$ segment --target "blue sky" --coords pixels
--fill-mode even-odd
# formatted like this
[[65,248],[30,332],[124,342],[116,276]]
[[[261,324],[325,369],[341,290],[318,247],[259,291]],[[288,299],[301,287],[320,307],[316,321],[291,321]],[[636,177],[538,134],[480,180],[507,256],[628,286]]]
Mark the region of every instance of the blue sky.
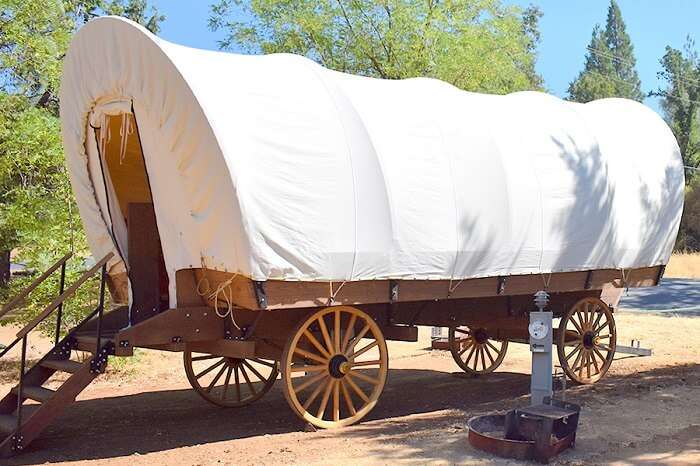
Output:
[[[537,68],[550,92],[561,97],[565,96],[569,82],[576,77],[583,65],[585,51],[590,39],[593,26],[597,23],[604,24],[609,0],[505,0],[504,3],[525,6],[532,4],[538,5],[544,13],[540,23],[542,38],[539,48]],[[638,70],[645,93],[660,86],[656,75],[660,68],[659,61],[666,45],[682,47],[688,34],[700,41],[700,0],[618,0],[628,31],[634,44]],[[161,36],[170,41],[198,48],[217,49],[217,41],[222,34],[211,32],[207,27],[210,0],[154,0],[153,3],[168,17],[162,27]],[[658,102],[654,99],[647,99],[645,103],[658,110]]]

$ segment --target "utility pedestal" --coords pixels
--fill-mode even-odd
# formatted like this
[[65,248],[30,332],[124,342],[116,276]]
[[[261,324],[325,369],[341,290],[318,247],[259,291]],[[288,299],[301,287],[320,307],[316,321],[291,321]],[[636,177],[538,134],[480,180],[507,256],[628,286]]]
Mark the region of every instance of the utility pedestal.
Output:
[[545,397],[552,397],[553,392],[552,369],[553,315],[551,311],[544,311],[549,297],[545,291],[541,291],[535,294],[535,303],[539,310],[530,314],[529,334],[530,348],[532,356],[531,385],[531,406],[541,405]]

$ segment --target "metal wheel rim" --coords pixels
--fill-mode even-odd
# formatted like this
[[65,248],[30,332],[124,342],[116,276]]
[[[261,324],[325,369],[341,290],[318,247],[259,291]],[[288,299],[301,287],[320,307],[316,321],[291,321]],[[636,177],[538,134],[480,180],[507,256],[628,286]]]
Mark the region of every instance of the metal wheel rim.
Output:
[[[279,373],[277,362],[258,358],[232,358],[204,353],[198,353],[194,356],[190,350],[184,350],[183,357],[185,371],[190,384],[200,396],[209,402],[222,407],[233,408],[245,406],[261,398],[272,388]],[[213,367],[210,371],[198,377],[201,371],[195,371],[193,364],[200,356],[202,361],[211,361]],[[209,373],[214,373],[214,387],[200,385],[200,379]],[[222,396],[216,396],[212,393],[218,386],[219,380],[229,387],[221,389]],[[266,374],[255,367],[253,363],[269,367],[270,371]]]
[[[476,375],[490,373],[499,367],[504,359],[508,348],[508,341],[501,341],[488,338],[482,343],[475,338],[471,329],[465,325],[460,327],[449,327],[449,333],[448,340],[450,351],[454,360],[461,369],[468,373]],[[457,337],[458,332],[465,337]]]
[[[380,328],[369,315],[353,307],[339,306],[317,311],[299,324],[285,346],[281,363],[282,377],[284,381],[283,391],[287,400],[295,413],[302,419],[320,428],[336,428],[350,425],[360,420],[374,408],[386,382],[388,370],[388,356],[386,344]],[[340,354],[347,359],[347,372],[341,376],[334,372],[332,361]],[[317,325],[321,329],[321,335],[318,339],[310,329]],[[294,373],[306,373],[304,377],[293,377]],[[376,375],[368,376],[368,370],[376,370]],[[309,333],[316,341],[309,339]],[[369,383],[370,389],[363,389]],[[306,357],[304,363],[298,362]],[[322,347],[327,354],[321,352]]]
[[613,360],[616,346],[616,328],[613,314],[609,307],[601,300],[597,298],[584,298],[576,303],[561,320],[557,337],[557,348],[560,365],[570,379],[580,384],[592,384],[601,379],[607,372]]

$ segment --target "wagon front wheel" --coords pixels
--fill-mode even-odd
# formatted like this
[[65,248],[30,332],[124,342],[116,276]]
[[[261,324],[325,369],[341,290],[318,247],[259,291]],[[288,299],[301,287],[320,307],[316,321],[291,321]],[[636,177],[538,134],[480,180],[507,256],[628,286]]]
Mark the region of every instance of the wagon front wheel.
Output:
[[505,357],[509,342],[496,340],[491,338],[486,328],[472,328],[465,326],[460,327],[450,327],[448,339],[450,351],[455,361],[461,369],[468,373],[478,375],[492,372],[499,367]]
[[576,303],[561,319],[557,336],[557,348],[560,365],[569,378],[580,384],[591,384],[601,379],[607,372],[613,360],[616,347],[616,328],[612,311],[604,302],[597,298],[584,298]]
[[291,335],[284,349],[281,366],[285,397],[296,414],[305,421],[322,428],[334,428],[350,425],[360,420],[374,408],[385,384],[388,370],[388,359],[386,343],[380,328],[368,314],[355,308],[340,306],[317,311],[300,323]]
[[276,361],[254,358],[248,359],[222,356],[205,353],[194,353],[189,350],[184,351],[184,363],[186,375],[191,385],[202,398],[216,405],[224,407],[241,407],[249,404],[259,399],[270,390],[278,376],[278,365]]

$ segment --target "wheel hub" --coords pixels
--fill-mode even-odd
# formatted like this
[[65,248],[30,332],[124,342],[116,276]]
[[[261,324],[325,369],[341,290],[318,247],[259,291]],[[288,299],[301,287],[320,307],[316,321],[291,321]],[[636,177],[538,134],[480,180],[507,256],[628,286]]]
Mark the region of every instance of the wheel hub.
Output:
[[594,347],[598,342],[599,338],[592,331],[588,331],[584,333],[583,338],[583,344],[586,349],[590,349]]
[[337,354],[330,359],[329,364],[329,372],[332,377],[338,379],[342,378],[346,375],[350,368],[350,363],[346,356],[341,354]]
[[473,337],[477,344],[484,344],[489,338],[488,334],[485,329],[477,329],[474,333]]

